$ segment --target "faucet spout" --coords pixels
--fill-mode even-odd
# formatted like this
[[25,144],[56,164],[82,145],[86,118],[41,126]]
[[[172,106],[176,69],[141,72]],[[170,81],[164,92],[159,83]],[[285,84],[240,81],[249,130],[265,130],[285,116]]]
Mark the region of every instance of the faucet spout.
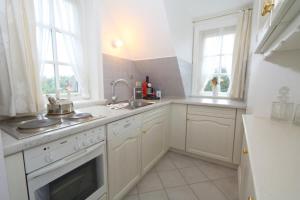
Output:
[[116,80],[111,82],[112,90],[112,103],[116,103],[118,98],[116,95],[115,87],[120,83],[124,83],[128,88],[130,93],[130,87],[129,82],[125,79],[118,79]]

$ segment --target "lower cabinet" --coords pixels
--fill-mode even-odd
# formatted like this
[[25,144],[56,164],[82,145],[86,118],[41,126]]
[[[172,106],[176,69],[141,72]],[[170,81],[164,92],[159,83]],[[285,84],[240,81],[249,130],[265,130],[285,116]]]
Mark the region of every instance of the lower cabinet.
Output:
[[255,200],[255,193],[252,175],[249,158],[246,142],[244,138],[243,143],[241,159],[241,162],[238,169],[238,173],[239,191],[239,199],[242,200]]
[[167,136],[168,126],[168,115],[167,110],[161,110],[157,113],[147,113],[144,117],[144,119],[142,131],[142,140],[141,145],[142,151],[141,149],[142,157],[141,169],[142,175],[143,175],[152,168],[155,164],[164,154],[168,149],[169,148],[165,146],[168,144],[166,134]]
[[19,153],[5,157],[6,170],[8,182],[8,185],[10,200],[28,200],[27,185],[26,181],[24,164],[23,153]]
[[107,125],[108,155],[108,172],[109,200],[121,200],[129,191],[141,178],[147,171],[149,171],[164,154],[168,149],[168,132],[169,122],[168,118],[169,106],[160,108],[138,115],[120,120]]
[[202,156],[227,162],[232,162],[233,147],[234,139],[235,120],[217,117],[204,116],[198,115],[188,115],[187,124],[187,138],[186,151],[190,153],[196,154]]
[[108,161],[109,199],[113,200],[117,200],[122,199],[125,194],[137,183],[140,178],[140,134],[139,119],[132,117],[108,125]]

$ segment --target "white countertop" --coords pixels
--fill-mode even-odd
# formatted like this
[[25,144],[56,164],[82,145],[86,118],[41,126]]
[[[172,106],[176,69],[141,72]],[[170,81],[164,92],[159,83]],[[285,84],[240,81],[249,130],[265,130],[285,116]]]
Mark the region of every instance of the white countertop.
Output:
[[173,97],[171,98],[166,98],[162,100],[156,101],[156,103],[152,105],[147,106],[132,110],[123,109],[117,110],[113,110],[103,105],[92,106],[84,108],[80,108],[78,111],[90,113],[95,116],[99,116],[101,115],[106,117],[88,122],[65,128],[39,135],[20,140],[18,140],[9,135],[5,133],[2,133],[3,144],[4,148],[4,154],[9,155],[52,141],[56,140],[63,137],[77,133],[84,130],[107,124],[129,116],[135,115],[144,112],[166,105],[173,103],[179,104],[196,105],[210,106],[221,107],[236,108],[245,109],[247,104],[241,101],[236,101],[224,99],[197,98],[177,98]]
[[267,118],[260,118],[249,115],[244,115],[243,119],[245,130],[245,134],[248,147],[249,157],[253,178],[255,191],[257,200],[296,200],[300,199],[300,155],[299,157],[300,149],[300,126],[293,125],[292,123],[274,121]]

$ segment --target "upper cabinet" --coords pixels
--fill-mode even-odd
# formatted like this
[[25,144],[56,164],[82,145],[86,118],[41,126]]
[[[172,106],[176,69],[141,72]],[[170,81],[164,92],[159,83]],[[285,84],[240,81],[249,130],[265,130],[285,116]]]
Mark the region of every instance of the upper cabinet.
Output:
[[264,54],[265,57],[269,57],[276,52],[277,53],[283,51],[291,51],[300,50],[300,0],[258,0],[259,3],[258,8],[258,27],[257,40],[256,53]]

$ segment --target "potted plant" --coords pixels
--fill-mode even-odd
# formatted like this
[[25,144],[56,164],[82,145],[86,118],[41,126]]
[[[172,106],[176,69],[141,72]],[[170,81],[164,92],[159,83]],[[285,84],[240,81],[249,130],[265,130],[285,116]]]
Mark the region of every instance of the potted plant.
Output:
[[211,79],[211,84],[212,92],[213,96],[217,96],[218,94],[218,76],[217,78],[216,76]]

